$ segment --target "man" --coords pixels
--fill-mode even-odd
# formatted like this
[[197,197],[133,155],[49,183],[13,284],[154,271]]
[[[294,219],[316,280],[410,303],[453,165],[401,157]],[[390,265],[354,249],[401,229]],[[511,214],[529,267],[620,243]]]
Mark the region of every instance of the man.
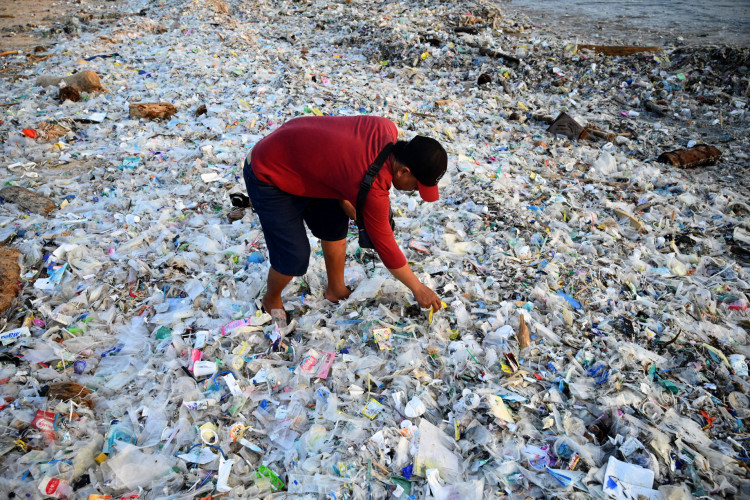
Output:
[[411,191],[418,190],[425,201],[436,201],[439,197],[437,183],[447,169],[447,153],[436,140],[419,136],[407,142],[397,140],[398,132],[394,123],[385,118],[369,116],[339,117],[312,117],[293,118],[256,144],[244,163],[244,177],[252,205],[259,218],[265,237],[271,264],[268,275],[266,292],[262,299],[263,309],[272,314],[283,313],[282,291],[294,276],[305,275],[309,262],[310,248],[303,221],[314,235],[320,239],[328,280],[325,298],[333,302],[347,298],[351,292],[345,285],[344,275],[349,217],[356,219],[355,208],[360,185],[369,167],[387,144],[395,144],[373,183],[365,200],[362,217],[366,231],[383,263],[395,277],[411,290],[421,308],[441,309],[441,301],[433,290],[421,283],[412,271],[396,242],[389,221],[389,191],[392,184],[398,190]]

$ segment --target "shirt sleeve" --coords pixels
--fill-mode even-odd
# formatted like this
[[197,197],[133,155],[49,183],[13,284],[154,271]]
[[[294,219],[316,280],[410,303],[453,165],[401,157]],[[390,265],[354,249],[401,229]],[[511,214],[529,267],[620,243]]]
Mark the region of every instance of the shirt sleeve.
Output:
[[407,260],[396,242],[395,237],[389,223],[389,215],[390,203],[388,190],[378,189],[374,186],[369,193],[365,203],[363,216],[365,228],[383,264],[389,269],[397,269],[407,265]]

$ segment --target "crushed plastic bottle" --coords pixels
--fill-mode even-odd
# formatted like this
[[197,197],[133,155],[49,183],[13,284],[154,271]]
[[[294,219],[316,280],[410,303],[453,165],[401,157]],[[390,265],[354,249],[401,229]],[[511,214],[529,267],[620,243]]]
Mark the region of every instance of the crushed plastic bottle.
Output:
[[[3,60],[1,167],[7,187],[25,187],[53,205],[46,216],[12,196],[0,202],[0,241],[21,253],[1,265],[20,269],[8,284],[0,351],[1,490],[30,498],[170,498],[294,496],[308,498],[549,498],[553,497],[742,498],[750,496],[747,467],[750,246],[747,117],[747,47],[694,48],[683,44],[612,57],[540,26],[537,21],[488,2],[261,2],[251,8],[236,0],[204,2],[124,0],[107,6],[100,23],[79,24],[37,61],[34,53]],[[310,236],[310,269],[284,289],[284,310],[261,310],[269,264],[263,231],[250,206],[237,213],[232,201],[243,192],[243,158],[260,139],[294,116],[375,114],[392,119],[405,140],[417,133],[440,138],[450,153],[449,170],[440,182],[441,201],[428,205],[410,192],[392,192],[397,241],[420,279],[440,294],[444,309],[424,312],[372,253],[358,248],[356,234],[348,235],[345,280],[353,295],[337,304],[325,300],[326,274],[319,240]],[[82,91],[81,101],[60,100],[60,87],[34,85],[41,75],[78,74],[94,70],[108,91]],[[719,163],[685,169],[655,161],[664,152],[696,147],[709,142],[721,152]],[[178,112],[158,122],[129,116],[130,103],[172,103]],[[548,126],[563,112],[579,126],[566,129]]]

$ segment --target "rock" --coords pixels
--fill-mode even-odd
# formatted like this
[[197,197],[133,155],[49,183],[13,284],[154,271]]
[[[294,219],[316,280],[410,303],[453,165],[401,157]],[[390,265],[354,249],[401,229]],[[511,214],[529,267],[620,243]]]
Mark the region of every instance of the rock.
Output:
[[139,103],[130,105],[130,117],[133,118],[158,119],[169,119],[177,112],[176,108],[172,104],[166,103]]
[[71,87],[79,92],[90,91],[98,91],[105,90],[97,73],[91,70],[86,70],[79,73],[64,77],[58,76],[51,76],[43,75],[38,78],[36,82],[36,86],[59,86],[62,81],[65,87]]
[[478,78],[477,82],[479,86],[487,84],[492,83],[492,79],[491,76],[486,73],[482,73]]
[[55,208],[55,203],[48,198],[25,188],[18,186],[8,186],[0,190],[0,195],[5,201],[17,204],[21,209],[30,211],[36,213],[47,215]]
[[74,102],[80,102],[81,98],[80,92],[71,86],[67,86],[60,89],[59,98],[61,103],[67,100]]
[[228,213],[228,218],[230,222],[234,222],[243,218],[245,214],[245,209],[243,208],[236,208],[232,210]]
[[222,0],[214,0],[212,3],[217,14],[229,14],[230,9],[229,6],[226,1]]

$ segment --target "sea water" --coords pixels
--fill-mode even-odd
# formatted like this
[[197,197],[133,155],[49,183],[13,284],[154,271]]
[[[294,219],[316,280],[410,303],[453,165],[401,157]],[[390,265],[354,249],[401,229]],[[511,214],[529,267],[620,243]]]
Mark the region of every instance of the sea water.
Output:
[[533,22],[540,24],[580,43],[647,44],[666,46],[681,43],[692,46],[726,44],[750,48],[750,0],[728,0],[710,1],[688,0],[509,0],[497,3],[501,9],[525,13],[529,15]]

